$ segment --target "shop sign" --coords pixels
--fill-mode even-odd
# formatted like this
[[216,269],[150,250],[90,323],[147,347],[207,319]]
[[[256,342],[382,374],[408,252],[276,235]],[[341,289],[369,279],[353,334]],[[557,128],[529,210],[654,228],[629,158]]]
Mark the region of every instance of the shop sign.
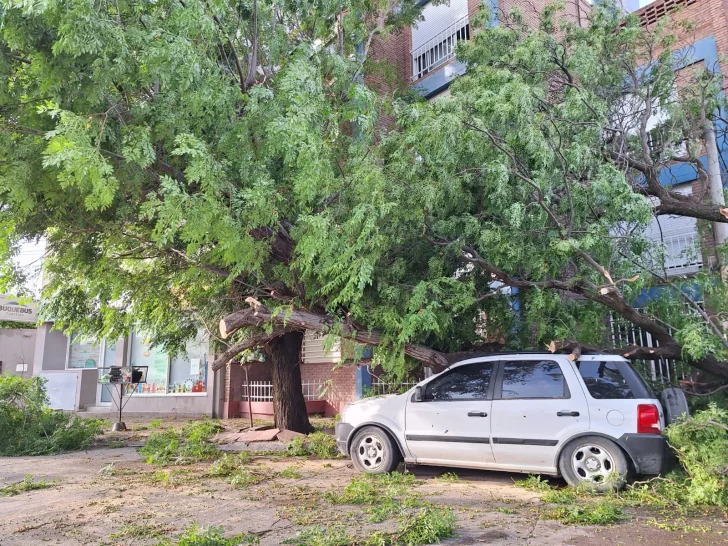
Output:
[[4,295],[0,294],[0,320],[7,321],[34,323],[38,321],[37,312],[38,305],[37,302],[32,302],[21,304],[19,298],[9,295]]

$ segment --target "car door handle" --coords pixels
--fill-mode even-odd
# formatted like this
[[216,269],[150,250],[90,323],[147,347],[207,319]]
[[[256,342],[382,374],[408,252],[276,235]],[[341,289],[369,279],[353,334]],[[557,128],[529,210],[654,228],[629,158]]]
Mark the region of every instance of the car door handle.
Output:
[[557,411],[557,416],[562,417],[566,416],[571,417],[577,417],[581,414],[577,411],[573,411],[563,410],[558,412]]
[[470,411],[472,412],[468,412],[468,416],[471,417],[486,417],[489,415],[488,414],[484,412]]

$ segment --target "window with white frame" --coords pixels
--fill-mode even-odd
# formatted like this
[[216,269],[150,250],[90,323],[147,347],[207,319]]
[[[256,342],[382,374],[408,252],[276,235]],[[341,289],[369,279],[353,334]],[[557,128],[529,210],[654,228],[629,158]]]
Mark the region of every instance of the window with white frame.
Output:
[[147,366],[147,382],[137,386],[136,394],[173,394],[206,393],[207,374],[206,376],[208,343],[201,334],[186,344],[186,354],[177,355],[172,357],[158,347],[152,347],[150,337],[136,331],[130,337],[129,366]]

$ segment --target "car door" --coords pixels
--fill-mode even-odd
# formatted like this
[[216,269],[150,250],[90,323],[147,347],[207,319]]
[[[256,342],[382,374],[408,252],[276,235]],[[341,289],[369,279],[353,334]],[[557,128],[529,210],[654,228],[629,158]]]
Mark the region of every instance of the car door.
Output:
[[444,372],[423,385],[422,401],[415,401],[415,395],[408,400],[406,409],[405,436],[409,451],[419,463],[477,467],[494,462],[490,444],[490,422],[492,382],[496,366],[495,362],[478,362],[457,366]]
[[541,357],[520,357],[501,362],[492,403],[491,432],[493,455],[497,464],[516,470],[551,472],[556,470],[556,455],[563,442],[575,434],[589,430],[589,413],[586,398],[572,365],[566,358],[556,357],[552,359]]

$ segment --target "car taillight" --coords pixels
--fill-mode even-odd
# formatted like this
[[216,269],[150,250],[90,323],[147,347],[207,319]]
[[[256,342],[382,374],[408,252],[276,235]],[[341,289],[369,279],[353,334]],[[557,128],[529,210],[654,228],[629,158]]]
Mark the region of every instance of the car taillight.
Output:
[[637,433],[648,433],[652,434],[659,433],[661,430],[659,410],[655,405],[649,404],[639,404],[637,410]]

